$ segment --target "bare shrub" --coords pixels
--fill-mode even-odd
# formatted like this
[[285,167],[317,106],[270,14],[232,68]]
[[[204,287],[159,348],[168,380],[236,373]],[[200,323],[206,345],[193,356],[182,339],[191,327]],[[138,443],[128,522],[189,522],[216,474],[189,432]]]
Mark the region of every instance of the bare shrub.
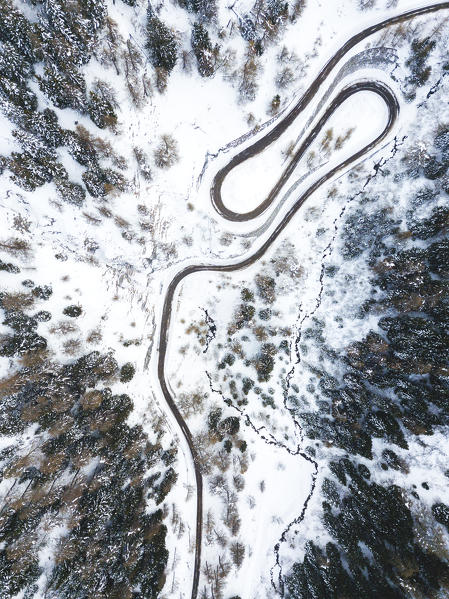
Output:
[[231,532],[232,536],[236,536],[240,529],[241,523],[241,519],[236,508],[235,503],[227,508],[228,510],[225,522]]
[[226,450],[222,449],[221,449],[215,455],[212,461],[212,463],[218,467],[221,472],[223,472],[227,471],[230,465],[230,457]]
[[180,410],[184,417],[187,418],[194,414],[201,413],[204,405],[204,401],[208,394],[204,394],[197,392],[192,392],[190,393],[182,393],[179,395],[177,403]]
[[159,243],[155,243],[155,253],[164,257],[168,261],[177,258],[177,250],[175,242],[161,242]]
[[295,148],[295,141],[290,141],[288,145],[285,149],[283,149],[281,153],[285,161],[289,158],[293,157]]
[[220,244],[226,247],[228,247],[232,244],[233,238],[232,234],[227,232],[226,232],[220,237],[220,241],[219,239]]
[[273,303],[276,298],[275,290],[276,284],[274,279],[268,275],[258,274],[255,279],[257,290],[259,297],[267,303]]
[[239,462],[240,473],[243,474],[247,471],[248,467],[248,460],[246,452],[237,456],[238,464]]
[[278,113],[280,107],[281,101],[279,94],[276,94],[273,98],[270,104],[270,106],[268,111],[271,116],[273,116]]
[[292,22],[296,22],[296,21],[303,13],[305,9],[307,4],[307,0],[295,0],[292,7],[292,10],[290,18]]
[[74,338],[73,338],[64,342],[63,346],[63,350],[66,355],[73,356],[80,352],[81,348],[81,343],[80,339]]
[[153,233],[154,231],[154,227],[153,223],[146,221],[139,221],[139,226],[141,230],[146,232]]
[[163,94],[166,90],[168,82],[169,72],[168,74],[167,70],[162,67],[157,67],[155,68],[156,80],[156,87],[160,94]]
[[303,268],[298,263],[293,245],[287,241],[279,248],[271,261],[275,274],[277,277],[282,274],[287,275],[294,279],[299,279],[303,274]]
[[105,20],[105,25],[104,29],[105,37],[103,45],[97,56],[100,62],[108,66],[114,66],[117,75],[120,75],[119,60],[119,48],[125,42],[120,34],[118,25],[113,19],[108,16]]
[[126,49],[123,53],[123,57],[125,65],[125,75],[128,75],[130,71],[137,72],[142,64],[144,59],[142,55],[137,46],[133,43],[131,39],[126,40]]
[[144,58],[138,47],[129,39],[126,42],[126,48],[122,51],[121,56],[124,68],[126,82],[131,99],[135,106],[139,108],[144,104],[146,98],[152,95],[152,88],[151,83],[143,70]]
[[61,336],[66,336],[64,335],[75,333],[79,331],[78,326],[72,322],[67,320],[61,321],[50,328],[50,333],[55,334]]
[[24,215],[15,215],[13,219],[13,228],[21,233],[29,233],[30,229],[31,221],[23,216]]
[[354,128],[349,128],[346,133],[343,135],[338,136],[336,140],[335,141],[335,150],[338,150],[342,148],[344,144],[351,136],[354,131]]
[[257,79],[260,69],[255,52],[251,45],[249,44],[244,63],[240,71],[239,98],[241,102],[247,102],[255,99],[258,87]]
[[248,126],[252,127],[254,124],[254,130],[256,130],[258,126],[257,127],[257,123],[255,126],[256,120],[256,119],[253,113],[251,111],[247,116],[246,121],[248,125]]
[[201,432],[194,437],[194,443],[197,462],[198,462],[201,468],[202,473],[207,475],[211,473],[212,469],[213,448],[210,444],[209,435],[205,432]]
[[374,7],[376,3],[376,0],[359,0],[359,10],[363,10],[362,11],[370,9]]
[[182,63],[182,68],[185,72],[190,74],[192,69],[192,57],[190,52],[184,50],[182,53],[181,57]]
[[214,530],[215,539],[217,543],[221,548],[225,548],[226,547],[228,542],[228,538],[226,534],[223,530],[216,528]]
[[31,293],[25,293],[17,292],[15,293],[8,293],[3,295],[2,301],[2,305],[5,310],[21,311],[25,309],[29,308],[34,304],[35,298]]
[[119,104],[116,98],[115,92],[112,86],[105,82],[99,79],[95,79],[94,83],[94,87],[96,91],[115,108],[119,108]]
[[95,345],[96,345],[101,342],[102,338],[102,334],[101,330],[98,326],[97,328],[90,331],[86,339],[88,343]]
[[294,72],[290,66],[285,66],[277,73],[275,81],[277,87],[281,89],[285,89],[294,82],[296,77]]
[[142,108],[144,101],[142,90],[140,86],[140,82],[134,73],[129,73],[126,79],[128,91],[130,95],[132,101],[134,105],[138,108]]
[[233,81],[237,78],[236,57],[236,51],[232,49],[226,49],[220,55],[218,59],[217,68],[222,70],[224,78],[228,81]]
[[328,128],[325,132],[320,142],[321,152],[322,150],[325,154],[329,154],[331,147],[331,143],[333,140],[334,133],[332,128]]
[[87,212],[83,212],[82,214],[88,223],[94,226],[97,226],[101,224],[102,222],[102,220],[98,218]]
[[99,206],[101,207],[97,207],[97,209],[100,213],[103,216],[107,218],[111,218],[113,214],[112,211],[105,206]]
[[139,214],[143,216],[147,216],[149,215],[149,211],[146,205],[142,204],[140,204],[137,206],[137,210]]
[[29,253],[31,246],[26,240],[18,238],[10,238],[4,241],[0,241],[0,250],[4,250],[6,252],[16,256],[21,256],[26,257]]
[[234,486],[238,492],[240,492],[244,489],[245,485],[245,481],[243,476],[240,474],[238,474],[233,476],[233,480]]
[[211,545],[215,538],[214,531],[216,523],[213,514],[211,510],[209,509],[206,515],[204,526],[205,526],[205,532],[206,544]]
[[130,223],[124,218],[118,215],[114,216],[114,222],[118,228],[124,229],[128,229],[130,227]]

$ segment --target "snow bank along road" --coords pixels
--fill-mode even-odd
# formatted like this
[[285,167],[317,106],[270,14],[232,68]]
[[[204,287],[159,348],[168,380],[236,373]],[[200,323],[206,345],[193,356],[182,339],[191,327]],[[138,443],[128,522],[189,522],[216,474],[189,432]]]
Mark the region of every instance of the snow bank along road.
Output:
[[175,402],[167,386],[165,367],[168,337],[175,293],[180,283],[190,274],[201,271],[228,272],[242,269],[252,264],[264,255],[267,250],[279,236],[289,221],[310,195],[338,172],[371,150],[384,139],[391,130],[399,113],[399,104],[394,94],[385,84],[374,81],[365,81],[348,86],[339,93],[314,127],[293,157],[278,181],[266,198],[258,207],[248,213],[237,213],[227,209],[224,205],[221,196],[221,187],[225,178],[233,168],[264,150],[267,146],[280,137],[313,99],[322,84],[340,60],[357,44],[369,36],[389,26],[394,25],[418,16],[436,12],[443,9],[449,9],[449,2],[440,2],[408,11],[371,26],[350,38],[333,56],[322,69],[308,90],[289,113],[272,129],[264,136],[238,154],[223,168],[215,176],[211,189],[211,196],[214,207],[221,216],[231,221],[246,221],[260,215],[272,204],[299,161],[332,114],[346,99],[360,91],[370,91],[379,95],[386,103],[388,110],[388,121],[382,133],[373,141],[321,177],[302,194],[288,211],[264,243],[252,254],[238,263],[226,264],[201,264],[188,266],[178,272],[170,282],[166,292],[161,316],[157,368],[158,377],[162,393],[184,436],[191,453],[196,481],[196,494],[197,498],[195,555],[191,599],[197,599],[200,574],[203,518],[203,481],[192,435]]

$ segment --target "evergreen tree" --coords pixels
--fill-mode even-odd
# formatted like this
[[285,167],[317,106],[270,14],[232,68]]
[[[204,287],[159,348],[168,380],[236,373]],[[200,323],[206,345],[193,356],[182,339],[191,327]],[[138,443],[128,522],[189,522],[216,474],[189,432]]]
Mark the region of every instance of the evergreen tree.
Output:
[[150,15],[147,24],[147,46],[149,53],[150,59],[154,67],[163,69],[169,73],[173,70],[177,60],[177,45],[175,37],[172,31],[156,16]]
[[197,62],[198,71],[202,77],[208,77],[213,75],[215,67],[215,55],[207,29],[201,24],[195,23],[193,27],[191,41],[192,46]]
[[179,4],[184,8],[190,12],[195,13],[201,21],[209,21],[215,17],[217,11],[216,0],[178,0]]

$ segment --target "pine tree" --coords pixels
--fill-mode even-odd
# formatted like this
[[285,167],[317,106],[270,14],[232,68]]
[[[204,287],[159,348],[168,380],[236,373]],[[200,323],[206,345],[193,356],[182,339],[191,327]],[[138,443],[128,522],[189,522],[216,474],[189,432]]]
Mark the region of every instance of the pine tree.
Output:
[[213,75],[215,68],[215,57],[213,49],[207,29],[201,24],[195,22],[192,32],[191,43],[197,62],[198,71],[202,77],[208,77]]
[[178,0],[180,5],[187,10],[196,14],[201,21],[209,21],[215,17],[217,11],[216,0]]
[[177,60],[177,45],[175,37],[173,33],[158,17],[150,15],[148,19],[147,28],[147,45],[150,59],[154,67],[158,68],[162,68],[169,73],[173,70]]

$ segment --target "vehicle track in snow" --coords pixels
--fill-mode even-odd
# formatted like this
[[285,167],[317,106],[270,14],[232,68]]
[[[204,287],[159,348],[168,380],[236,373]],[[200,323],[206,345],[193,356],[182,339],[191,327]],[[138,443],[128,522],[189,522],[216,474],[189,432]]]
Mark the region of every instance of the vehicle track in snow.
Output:
[[399,113],[399,104],[392,90],[384,83],[377,81],[362,81],[343,88],[330,104],[320,119],[307,136],[292,158],[276,184],[261,204],[249,212],[239,213],[230,210],[224,205],[221,195],[222,184],[227,175],[237,166],[260,153],[281,136],[310,103],[337,64],[356,45],[371,35],[387,27],[395,25],[419,16],[425,15],[449,8],[449,2],[440,2],[417,8],[382,21],[367,28],[350,38],[329,60],[312,83],[307,91],[287,114],[266,134],[235,156],[215,175],[211,188],[211,198],[213,206],[222,217],[229,221],[238,222],[249,221],[264,213],[277,198],[284,185],[290,177],[299,161],[331,116],[345,100],[360,91],[369,91],[378,95],[385,101],[388,111],[388,121],[383,131],[375,139],[341,163],[327,172],[305,190],[288,210],[263,244],[253,253],[240,261],[227,264],[198,264],[185,267],[174,276],[166,289],[160,321],[157,366],[157,373],[160,387],[168,406],[179,426],[191,453],[196,483],[196,528],[195,553],[191,599],[197,599],[201,567],[202,532],[203,524],[203,481],[199,462],[190,429],[182,416],[168,387],[165,369],[169,330],[176,291],[183,280],[190,275],[199,272],[230,272],[244,269],[260,259],[280,235],[293,216],[310,196],[325,183],[382,142],[394,126]]

